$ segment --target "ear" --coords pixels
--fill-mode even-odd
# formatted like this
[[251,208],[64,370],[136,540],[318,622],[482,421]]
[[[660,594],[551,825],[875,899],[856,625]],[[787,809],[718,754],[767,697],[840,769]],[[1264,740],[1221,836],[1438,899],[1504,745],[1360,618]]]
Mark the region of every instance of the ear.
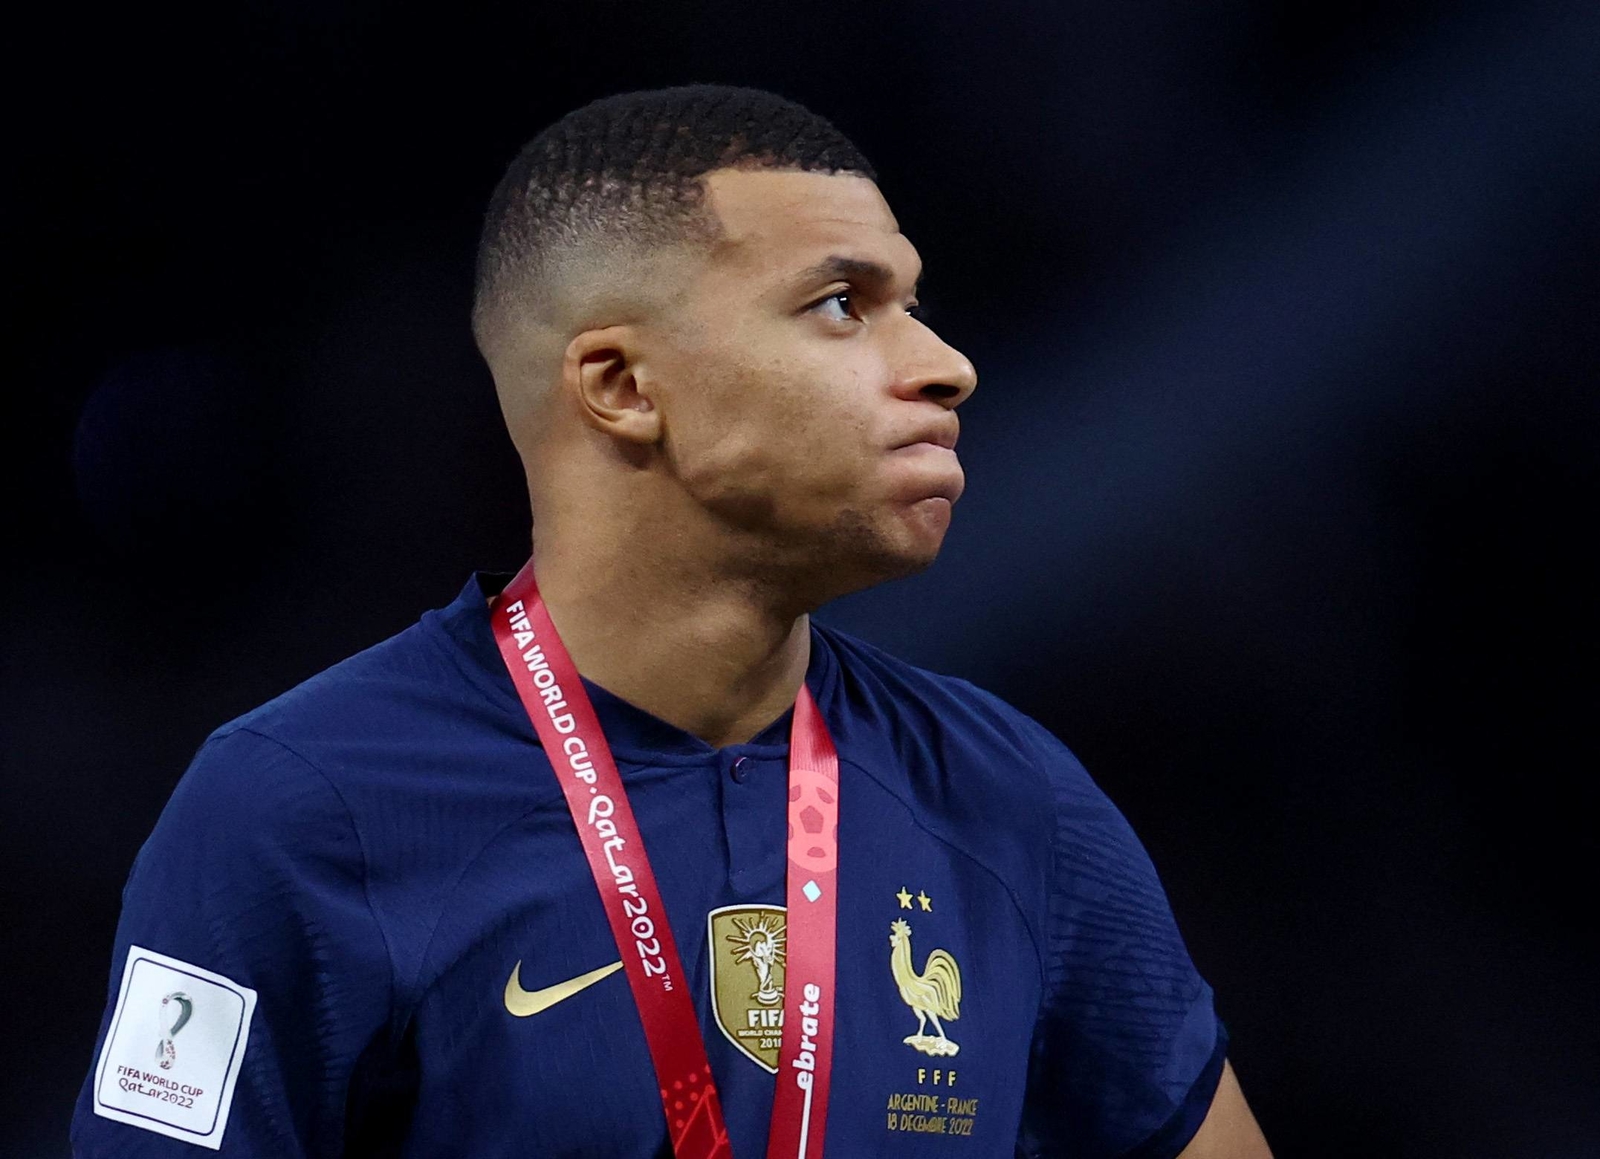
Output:
[[563,390],[574,400],[584,421],[594,429],[613,438],[636,444],[651,444],[661,441],[661,417],[639,372],[638,329],[625,324],[584,331],[572,339],[566,349],[562,369]]

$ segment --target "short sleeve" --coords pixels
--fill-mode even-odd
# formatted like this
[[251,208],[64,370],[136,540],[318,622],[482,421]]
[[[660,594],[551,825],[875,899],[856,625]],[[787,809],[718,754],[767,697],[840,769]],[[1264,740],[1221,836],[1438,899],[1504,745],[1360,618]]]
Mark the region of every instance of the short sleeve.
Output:
[[365,862],[353,823],[337,792],[321,772],[276,741],[242,727],[214,735],[197,754],[138,856],[124,890],[105,1013],[71,1126],[74,1156],[196,1156],[204,1147],[234,1156],[311,1157],[344,1153],[344,1107],[362,1051],[386,1033],[393,992],[389,954],[365,897]]
[[1128,823],[1066,747],[1030,720],[1030,733],[1048,777],[1055,813],[1046,937],[1046,988],[1031,1053],[1019,1152],[1030,1157],[1171,1159],[1187,1145],[1205,1117],[1219,1081],[1226,1051],[1226,1032],[1213,1010],[1212,992],[1191,961],[1152,863]]

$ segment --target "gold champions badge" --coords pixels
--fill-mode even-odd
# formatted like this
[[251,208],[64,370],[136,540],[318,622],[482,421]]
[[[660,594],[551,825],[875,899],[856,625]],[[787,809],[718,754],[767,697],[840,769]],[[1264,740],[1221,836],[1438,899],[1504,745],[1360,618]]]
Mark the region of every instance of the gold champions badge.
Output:
[[713,909],[708,915],[708,929],[712,1008],[719,1030],[746,1056],[771,1073],[777,1073],[781,1044],[786,953],[786,909],[780,905],[751,904]]

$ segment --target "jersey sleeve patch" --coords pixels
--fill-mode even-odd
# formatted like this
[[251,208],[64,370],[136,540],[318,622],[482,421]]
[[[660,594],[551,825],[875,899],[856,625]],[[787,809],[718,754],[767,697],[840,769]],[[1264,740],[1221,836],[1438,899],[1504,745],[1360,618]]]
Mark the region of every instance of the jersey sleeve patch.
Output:
[[214,972],[138,946],[130,946],[118,997],[96,1071],[93,1108],[96,1115],[215,1150],[220,1148],[255,1009],[257,992]]

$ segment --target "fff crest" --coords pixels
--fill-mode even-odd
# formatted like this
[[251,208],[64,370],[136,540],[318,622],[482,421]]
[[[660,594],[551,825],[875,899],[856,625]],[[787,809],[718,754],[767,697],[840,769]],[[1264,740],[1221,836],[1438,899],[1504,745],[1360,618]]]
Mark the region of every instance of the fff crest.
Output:
[[719,1029],[745,1055],[772,1074],[777,1072],[781,1045],[786,954],[786,909],[778,905],[750,904],[713,909],[708,915],[708,930],[712,1010]]

